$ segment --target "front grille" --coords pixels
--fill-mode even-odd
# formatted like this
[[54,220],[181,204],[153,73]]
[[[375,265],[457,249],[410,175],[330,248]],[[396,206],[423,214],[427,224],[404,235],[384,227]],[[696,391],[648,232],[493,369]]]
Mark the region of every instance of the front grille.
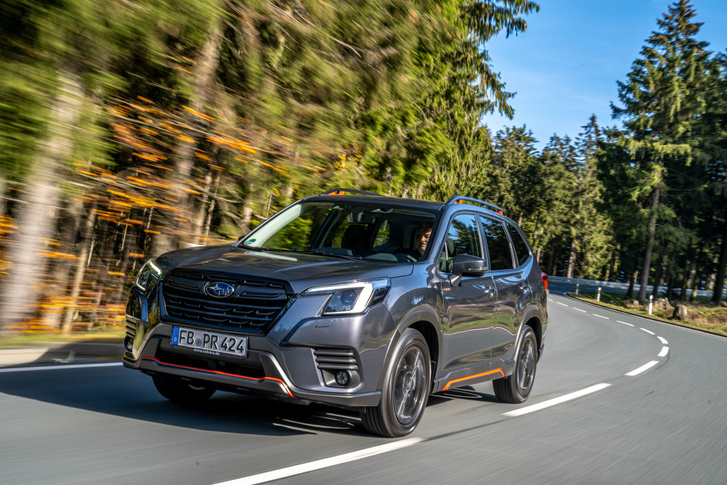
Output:
[[314,353],[317,365],[320,370],[328,370],[332,371],[343,370],[358,371],[358,364],[352,349],[330,348],[314,348]]
[[[234,277],[192,272],[176,272],[169,273],[163,284],[163,293],[166,315],[170,320],[236,329],[263,334],[267,332],[286,308],[289,301],[289,297],[282,283],[242,277]],[[204,288],[209,282],[224,282],[232,285],[236,289],[229,298],[213,298],[205,293]]]

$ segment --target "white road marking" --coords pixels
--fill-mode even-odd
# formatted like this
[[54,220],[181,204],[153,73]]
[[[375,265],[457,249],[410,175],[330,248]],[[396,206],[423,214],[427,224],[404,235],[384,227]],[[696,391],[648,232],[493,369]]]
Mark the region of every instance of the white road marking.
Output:
[[640,327],[641,330],[651,335],[655,335],[655,333],[647,329],[643,328]]
[[247,485],[258,484],[290,477],[308,472],[330,467],[376,455],[396,450],[415,445],[426,440],[423,438],[410,438],[354,452],[323,459],[268,472],[232,480],[215,484],[216,485]]
[[552,302],[554,301],[550,298],[548,298],[549,303],[550,302]]
[[665,346],[664,346],[658,355],[658,357],[664,357],[668,354],[669,350],[669,347]]
[[652,361],[648,363],[624,375],[629,376],[635,376],[640,374],[651,368],[659,363],[658,361]]
[[626,322],[620,321],[617,320],[617,324],[618,323],[632,327],[634,327],[634,325]]
[[587,313],[587,311],[585,310],[573,307],[574,310],[584,313]]
[[556,304],[563,306],[568,307],[568,305],[561,302],[556,302]]
[[662,337],[660,336],[656,337],[660,340],[663,345],[668,345],[668,341]]
[[566,402],[604,389],[610,386],[612,384],[605,383],[601,383],[566,395],[536,404],[505,413],[503,413],[504,416],[515,417],[534,412]]
[[85,364],[62,365],[44,366],[20,367],[0,369],[0,373],[24,372],[33,371],[58,370],[62,370],[84,368],[110,367],[115,366],[121,366],[122,362],[115,362],[111,363]]
[[610,321],[610,318],[602,315],[596,314],[592,314],[593,316],[604,319],[609,319]]

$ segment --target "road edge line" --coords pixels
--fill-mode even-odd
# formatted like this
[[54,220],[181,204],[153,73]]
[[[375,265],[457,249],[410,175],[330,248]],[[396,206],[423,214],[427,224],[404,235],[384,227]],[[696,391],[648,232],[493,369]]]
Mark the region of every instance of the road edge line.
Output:
[[292,466],[259,474],[223,482],[219,482],[213,485],[252,485],[287,478],[309,472],[331,467],[342,464],[376,455],[412,446],[427,440],[424,438],[409,438],[403,440],[332,457]]
[[611,386],[609,383],[601,383],[584,389],[536,404],[508,412],[502,414],[505,416],[515,417],[534,412],[550,407],[591,394]]

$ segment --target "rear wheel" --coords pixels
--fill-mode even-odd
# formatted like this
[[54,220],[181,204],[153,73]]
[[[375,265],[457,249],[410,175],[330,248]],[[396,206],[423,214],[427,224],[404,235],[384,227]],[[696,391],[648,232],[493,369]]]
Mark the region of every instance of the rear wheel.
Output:
[[213,388],[197,386],[187,382],[177,379],[170,378],[158,375],[152,376],[154,384],[158,392],[164,397],[175,403],[186,404],[193,404],[202,402],[207,400],[217,391]]
[[429,393],[431,378],[431,365],[429,350],[422,334],[413,329],[407,329],[397,344],[393,357],[387,369],[380,404],[376,407],[365,408],[361,414],[364,427],[369,432],[387,437],[397,437],[407,435],[415,429],[422,417]]
[[499,401],[507,403],[522,403],[527,399],[532,389],[535,377],[537,364],[537,342],[533,330],[527,325],[524,330],[517,355],[517,360],[515,369],[512,375],[505,378],[498,379],[493,381],[493,386],[495,394]]

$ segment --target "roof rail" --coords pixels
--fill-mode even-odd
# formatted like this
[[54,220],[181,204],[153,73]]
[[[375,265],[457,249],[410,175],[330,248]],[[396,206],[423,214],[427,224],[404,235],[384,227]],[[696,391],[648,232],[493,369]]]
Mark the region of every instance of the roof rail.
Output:
[[370,195],[381,196],[381,194],[376,193],[357,189],[343,188],[336,188],[328,191],[320,195],[344,195],[348,193],[353,194],[366,195]]
[[472,203],[477,204],[487,209],[495,212],[506,217],[508,216],[503,209],[495,205],[475,198],[460,196],[452,196],[444,205],[457,204],[461,204],[466,201]]

